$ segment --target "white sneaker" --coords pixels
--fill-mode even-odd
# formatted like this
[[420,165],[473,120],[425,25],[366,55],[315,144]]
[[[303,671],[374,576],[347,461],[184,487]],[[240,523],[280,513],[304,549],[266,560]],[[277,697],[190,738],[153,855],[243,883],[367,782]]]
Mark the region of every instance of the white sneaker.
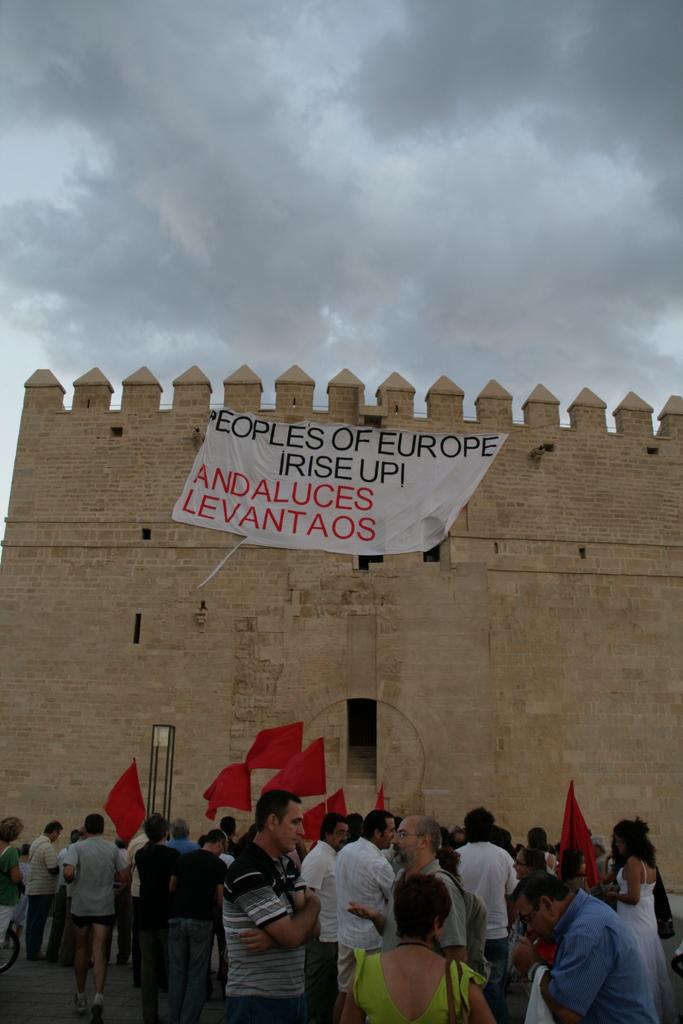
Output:
[[88,1010],[87,998],[85,994],[81,995],[77,993],[73,996],[73,1002],[76,1012],[82,1015],[86,1014]]

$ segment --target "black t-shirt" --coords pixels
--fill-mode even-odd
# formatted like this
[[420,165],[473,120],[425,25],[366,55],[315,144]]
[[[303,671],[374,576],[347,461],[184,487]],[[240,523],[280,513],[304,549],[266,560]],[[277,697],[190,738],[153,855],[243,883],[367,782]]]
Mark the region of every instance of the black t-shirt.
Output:
[[213,920],[216,886],[224,883],[227,865],[210,851],[201,849],[180,856],[173,867],[172,874],[177,876],[177,885],[170,918],[176,917],[207,921]]
[[146,846],[136,852],[135,861],[140,879],[139,930],[157,930],[167,927],[173,903],[173,894],[169,890],[169,882],[174,864],[180,857],[180,852],[165,845]]

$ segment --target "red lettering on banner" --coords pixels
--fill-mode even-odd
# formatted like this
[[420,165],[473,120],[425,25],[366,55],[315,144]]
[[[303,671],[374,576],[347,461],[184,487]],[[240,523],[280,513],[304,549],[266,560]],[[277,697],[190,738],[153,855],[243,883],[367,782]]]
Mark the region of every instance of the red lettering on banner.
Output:
[[193,481],[195,484],[198,480],[202,480],[207,488],[209,487],[207,476],[206,468],[204,463]]
[[238,510],[241,506],[241,504],[239,501],[229,516],[227,512],[227,503],[225,499],[221,499],[223,508],[224,519],[226,523],[229,523],[235,515]]
[[313,530],[320,530],[326,538],[328,535],[321,513],[317,513],[314,518],[306,534],[308,536],[310,536]]
[[215,471],[211,490],[215,490],[218,478],[220,478],[225,494],[229,493],[229,489],[231,480],[232,473],[228,471],[227,480],[223,477],[222,470],[218,467]]
[[[350,517],[340,516],[335,519],[332,524],[332,530],[335,536],[339,539],[349,539],[355,533],[355,526],[354,522]],[[337,531],[337,524],[342,521],[345,521],[351,524],[351,529],[349,533],[343,534]]]
[[289,509],[288,508],[287,513],[292,515],[295,517],[292,531],[293,535],[297,533],[297,530],[299,517],[307,515],[306,513],[301,511]]
[[[233,475],[233,479],[230,494],[240,497],[246,496],[249,492],[250,488],[250,483],[247,477],[240,473],[236,472]],[[240,491],[236,490],[238,478],[243,481],[246,486],[246,490]]]
[[[214,520],[214,516],[205,515],[203,510],[206,508],[210,511],[215,511],[219,499],[208,495],[203,495],[197,515],[200,517]],[[217,503],[215,505],[211,506],[207,503],[212,501]]]
[[242,527],[244,523],[248,521],[252,523],[257,530],[259,527],[256,510],[254,506],[250,506],[248,510],[239,522],[238,525]]
[[[352,510],[352,504],[341,504],[342,500],[351,502],[353,496],[354,488],[346,486],[339,485],[337,489],[337,497],[335,505],[336,508],[346,510]],[[348,495],[341,492],[350,492]]]
[[313,500],[315,504],[319,507],[327,507],[331,506],[333,502],[333,497],[327,502],[322,502],[318,500],[318,492],[324,489],[329,489],[334,495],[334,486],[327,484],[323,484],[316,487],[313,493]]
[[309,503],[311,494],[312,486],[310,483],[307,486],[306,497],[304,501],[299,501],[297,498],[297,490],[298,484],[296,481],[293,485],[292,496],[292,500],[297,504],[301,505],[305,505]]
[[285,497],[284,499],[279,497],[281,482],[276,480],[275,491],[273,498],[273,503],[286,503],[289,499]]
[[279,532],[281,532],[283,527],[283,519],[285,510],[280,510],[279,515],[279,523],[276,519],[271,509],[266,507],[262,528],[265,530],[267,526],[269,518],[271,519],[275,528]]
[[[376,525],[376,521],[368,517],[364,517],[359,520],[358,527],[358,539],[362,541],[370,541],[374,539],[376,535],[372,527]],[[368,530],[368,536],[361,535],[361,530]],[[369,523],[371,526],[365,525]]]
[[193,494],[193,489],[190,489],[189,493],[185,502],[182,509],[190,514],[196,515],[196,512],[188,507],[189,502]]
[[266,479],[262,479],[254,491],[251,496],[252,501],[259,496],[265,496],[266,500],[270,503],[271,499]]
[[[363,511],[371,509],[373,505],[372,497],[374,496],[374,492],[370,488],[362,487],[357,490],[357,499],[354,503],[356,508]],[[366,504],[362,505],[358,503],[360,501],[366,502]],[[364,492],[368,493],[369,497],[365,497]]]

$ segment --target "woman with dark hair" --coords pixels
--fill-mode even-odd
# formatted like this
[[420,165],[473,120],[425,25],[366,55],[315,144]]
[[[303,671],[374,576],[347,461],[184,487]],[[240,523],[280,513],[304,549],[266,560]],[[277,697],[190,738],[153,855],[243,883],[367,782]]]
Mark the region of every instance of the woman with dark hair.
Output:
[[517,853],[515,859],[515,869],[518,882],[527,875],[537,870],[546,870],[545,854],[540,850],[529,848],[522,848]]
[[455,1019],[461,1024],[464,1010],[468,1012],[471,1024],[496,1024],[479,987],[486,981],[466,965],[446,961],[434,952],[435,945],[442,933],[451,905],[450,897],[443,882],[433,875],[418,874],[396,884],[394,896],[394,910],[398,934],[401,940],[397,948],[390,952],[367,956],[364,950],[355,950],[356,964],[355,976],[345,1002],[340,1024],[362,1024],[367,1016],[372,1024],[449,1024],[449,987],[452,987]]
[[528,831],[527,844],[528,848],[541,850],[545,855],[546,869],[550,874],[556,874],[557,863],[555,855],[548,851],[547,835],[544,829],[538,827],[534,827]]
[[643,963],[657,1013],[661,1024],[677,1024],[677,1013],[673,991],[668,977],[665,957],[657,929],[653,892],[656,879],[655,849],[647,837],[649,829],[645,822],[636,817],[635,821],[623,820],[614,827],[614,844],[620,857],[626,858],[624,866],[619,869],[616,879],[620,891],[609,891],[604,895],[607,900],[616,901],[617,912],[633,936]]
[[585,855],[583,851],[579,849],[567,849],[562,852],[561,871],[562,879],[570,890],[575,893],[580,889],[586,892],[589,892],[586,876],[586,864]]

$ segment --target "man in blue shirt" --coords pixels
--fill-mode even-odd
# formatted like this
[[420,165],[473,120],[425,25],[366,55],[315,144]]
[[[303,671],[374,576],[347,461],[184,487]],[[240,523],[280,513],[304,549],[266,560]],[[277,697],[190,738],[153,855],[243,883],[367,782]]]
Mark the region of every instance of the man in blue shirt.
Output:
[[[517,906],[520,918],[539,939],[558,943],[554,966],[541,980],[541,992],[555,1019],[568,1024],[659,1024],[642,963],[631,935],[617,916],[607,905],[582,891],[573,894],[561,880],[543,871],[537,871],[522,879],[510,898]],[[519,972],[530,980],[543,962],[531,940],[526,936],[515,945],[511,960]]]

